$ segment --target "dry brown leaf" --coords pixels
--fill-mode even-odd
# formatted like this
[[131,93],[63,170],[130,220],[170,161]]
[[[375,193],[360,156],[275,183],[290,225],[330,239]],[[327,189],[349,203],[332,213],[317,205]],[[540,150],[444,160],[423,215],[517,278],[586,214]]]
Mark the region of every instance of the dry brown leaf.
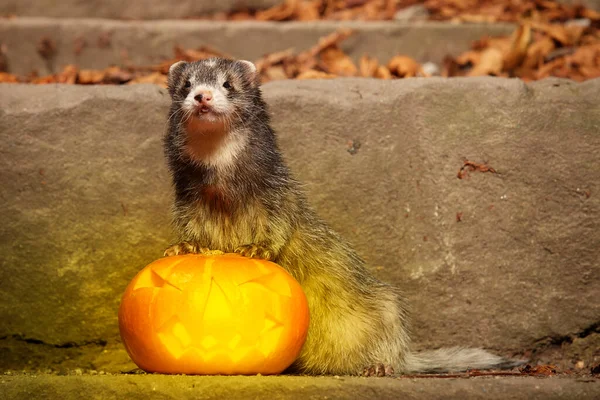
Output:
[[499,49],[495,48],[488,48],[481,53],[481,57],[479,63],[474,66],[467,74],[468,76],[501,75],[502,71],[503,63],[503,54]]
[[48,76],[37,77],[33,78],[30,82],[30,83],[37,84],[47,84],[56,83],[56,76],[54,75],[46,75]]
[[324,50],[330,47],[335,46],[339,43],[347,38],[353,34],[353,30],[346,28],[342,28],[326,36],[319,39],[318,44],[309,50],[308,52],[311,56],[315,56]]
[[593,45],[578,47],[572,55],[566,57],[569,63],[574,64],[581,66],[590,66],[588,67],[600,66],[597,61],[600,61],[600,43],[596,43],[598,44]]
[[100,70],[80,70],[78,76],[77,83],[84,84],[98,84],[104,82],[105,72]]
[[15,75],[8,73],[4,72],[0,72],[0,83],[18,83],[19,81],[18,77]]
[[548,24],[536,22],[530,22],[533,29],[543,32],[559,42],[563,45],[567,46],[571,44],[571,36],[569,32],[565,26],[557,24]]
[[133,78],[133,74],[129,72],[125,71],[118,67],[110,67],[105,70],[104,83],[121,84],[125,83],[129,81]]
[[393,78],[392,74],[386,66],[379,66],[376,71],[375,75],[374,76],[375,78],[388,80]]
[[280,66],[273,66],[267,69],[263,75],[263,81],[281,80],[288,79],[288,76],[283,66],[279,65]]
[[298,6],[297,12],[298,20],[301,21],[311,21],[320,19],[320,15],[319,11],[321,6],[321,0],[316,0],[307,2],[305,1],[301,2]]
[[294,53],[294,49],[288,49],[283,51],[282,51],[265,55],[262,58],[255,62],[256,67],[258,72],[260,73],[268,69],[272,66],[280,63],[287,59],[293,57]]
[[74,65],[67,65],[60,73],[56,75],[56,82],[59,83],[71,84],[75,84],[77,80],[78,71],[78,67]]
[[177,59],[186,61],[191,62],[210,58],[215,57],[232,58],[232,57],[207,47],[201,47],[197,49],[184,49],[178,45],[174,47],[175,56]]
[[600,66],[581,66],[578,68],[581,75],[582,80],[592,79],[600,77]]
[[537,71],[535,75],[536,79],[542,79],[551,76],[555,70],[557,70],[565,65],[565,58],[558,58],[551,61],[541,66]]
[[392,74],[401,77],[414,77],[418,74],[423,74],[420,64],[410,57],[404,56],[399,55],[392,58],[388,63],[387,67]]
[[461,65],[464,66],[469,64],[474,65],[479,63],[481,56],[481,52],[479,51],[475,51],[471,50],[473,51],[468,51],[462,54],[455,59],[456,62]]
[[555,375],[557,372],[557,367],[553,365],[541,365],[532,367],[531,365],[527,364],[525,367],[519,368],[519,371],[524,374],[533,375],[542,375],[546,376]]
[[300,80],[305,79],[332,79],[338,77],[335,75],[331,74],[320,71],[314,70],[309,70],[300,74],[295,78]]
[[365,77],[374,77],[377,71],[378,67],[378,61],[374,58],[372,58],[366,55],[363,55],[360,60],[359,63],[360,76]]
[[542,65],[547,55],[555,49],[555,45],[553,40],[548,37],[543,37],[542,39],[535,42],[528,47],[524,62],[522,64],[523,67],[528,68],[536,68],[541,65]]
[[530,42],[531,42],[531,28],[529,24],[520,25],[511,36],[511,43],[510,50],[504,54],[503,61],[503,69],[510,71],[521,65],[527,54],[527,50]]
[[593,21],[600,21],[600,12],[592,9],[584,8],[586,9],[582,10],[581,16],[585,18],[587,18]]
[[292,19],[296,15],[299,8],[300,0],[286,0],[282,3],[266,10],[257,12],[256,15],[256,19],[260,21],[284,21]]
[[165,88],[167,87],[167,76],[156,72],[150,74],[137,77],[126,83],[129,84],[134,84],[143,83],[156,84],[161,86]]
[[353,76],[357,75],[358,71],[357,67],[355,66],[350,57],[346,55],[343,51],[336,47],[330,47],[320,52],[320,57],[322,68],[329,73],[342,76]]

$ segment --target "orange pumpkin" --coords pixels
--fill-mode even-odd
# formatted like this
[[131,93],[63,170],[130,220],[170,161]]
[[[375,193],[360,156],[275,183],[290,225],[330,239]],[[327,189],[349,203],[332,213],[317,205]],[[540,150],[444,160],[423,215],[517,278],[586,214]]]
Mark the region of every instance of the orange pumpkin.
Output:
[[185,255],[161,258],[150,264],[137,274],[125,290],[119,310],[119,325],[122,340],[132,360],[142,369],[149,372],[196,374],[276,374],[282,372],[297,358],[306,338],[309,320],[309,312],[305,295],[297,281],[276,263],[243,257],[236,254],[217,255]]

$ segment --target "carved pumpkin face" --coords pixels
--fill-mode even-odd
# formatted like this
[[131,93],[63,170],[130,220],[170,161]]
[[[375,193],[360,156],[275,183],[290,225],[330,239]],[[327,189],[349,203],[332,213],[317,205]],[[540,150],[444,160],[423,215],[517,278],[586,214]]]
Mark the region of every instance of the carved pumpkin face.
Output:
[[142,369],[149,372],[196,374],[279,374],[296,359],[306,338],[309,316],[306,298],[298,282],[281,267],[271,262],[246,258],[235,254],[210,255],[186,255],[161,258],[145,267],[129,284],[123,296],[119,311],[119,324],[122,340],[132,360]]

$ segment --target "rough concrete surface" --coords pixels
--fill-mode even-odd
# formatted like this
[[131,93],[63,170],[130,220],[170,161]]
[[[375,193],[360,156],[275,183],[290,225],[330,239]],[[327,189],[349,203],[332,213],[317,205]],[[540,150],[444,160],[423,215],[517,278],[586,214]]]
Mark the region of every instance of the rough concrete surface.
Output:
[[283,376],[265,377],[218,376],[213,377],[150,375],[59,376],[37,375],[19,375],[15,376],[0,376],[0,396],[4,399],[64,399],[149,399],[271,399],[275,400],[292,399],[376,399],[380,400],[413,399],[454,399],[459,400],[479,398],[505,400],[518,399],[537,400],[569,399],[578,400],[597,399],[600,395],[600,380],[592,378],[574,378],[558,377],[544,378],[524,377],[502,378],[437,379],[330,377]]
[[[514,29],[513,24],[475,24],[457,25],[442,23],[426,23],[412,24],[388,22],[292,22],[288,23],[264,22],[220,22],[198,21],[116,21],[96,19],[79,20],[75,19],[17,18],[13,19],[0,19],[0,37],[5,45],[9,72],[25,75],[36,69],[40,75],[60,71],[66,64],[76,64],[82,68],[100,69],[112,65],[123,65],[129,63],[136,65],[150,65],[174,57],[173,49],[176,44],[188,49],[208,45],[236,58],[256,60],[266,54],[293,48],[299,52],[315,45],[319,39],[341,27],[349,27],[356,33],[341,44],[342,49],[356,60],[365,54],[378,58],[380,62],[387,63],[390,58],[398,54],[408,55],[422,62],[430,61],[440,64],[446,55],[457,55],[469,49],[472,41],[477,40],[486,35],[495,36],[510,34]],[[47,60],[38,53],[38,45],[43,38],[51,39],[56,45],[56,53]],[[81,43],[85,43],[80,52],[74,51]]]
[[[483,346],[505,355],[536,352],[542,346],[577,345],[577,353],[562,354],[571,361],[598,362],[600,236],[600,79],[578,84],[567,80],[546,80],[527,85],[518,80],[483,78],[479,79],[412,79],[388,82],[363,79],[341,79],[329,81],[286,81],[267,84],[264,89],[285,156],[319,214],[353,243],[378,277],[400,287],[406,293],[413,312],[416,349],[454,345]],[[153,85],[116,86],[18,85],[0,85],[0,176],[2,207],[0,211],[0,327],[0,358],[14,360],[13,368],[22,365],[18,346],[74,356],[92,347],[86,368],[100,368],[115,361],[102,353],[120,348],[119,359],[128,362],[118,343],[116,312],[124,287],[139,269],[159,256],[170,240],[168,221],[170,185],[160,145],[169,101],[166,91]],[[464,179],[456,178],[464,159],[489,164],[498,173],[473,171]]]
[[188,18],[223,11],[227,11],[244,7],[259,9],[267,8],[279,3],[280,0],[180,0],[175,1],[151,0],[122,1],[118,0],[62,0],[58,2],[51,0],[3,0],[0,4],[0,15],[33,16],[39,16],[57,18],[87,18],[141,19]]

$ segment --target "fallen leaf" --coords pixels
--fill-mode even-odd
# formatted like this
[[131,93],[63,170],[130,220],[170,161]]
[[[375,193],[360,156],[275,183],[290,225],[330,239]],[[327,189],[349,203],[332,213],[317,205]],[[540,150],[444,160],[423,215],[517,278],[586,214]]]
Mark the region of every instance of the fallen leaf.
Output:
[[167,76],[156,72],[147,75],[143,75],[135,78],[127,82],[127,84],[134,84],[143,83],[156,84],[165,88],[167,87]]
[[320,59],[324,71],[335,75],[346,76],[353,76],[357,75],[358,71],[357,67],[355,66],[350,57],[346,55],[343,51],[336,47],[329,47],[320,52]]
[[503,55],[503,69],[510,71],[521,65],[527,54],[528,47],[531,41],[531,28],[529,24],[525,24],[519,26],[511,36],[511,43],[509,51]]
[[353,30],[346,28],[342,28],[326,36],[319,39],[317,45],[310,49],[308,53],[312,56],[315,56],[324,50],[330,47],[337,46],[337,44],[346,39],[353,34]]
[[376,71],[375,76],[375,78],[388,80],[393,78],[392,74],[386,66],[379,66]]
[[496,170],[485,163],[478,163],[467,160],[463,160],[463,165],[457,174],[458,179],[462,179],[468,176],[468,173],[473,171],[486,172],[497,173]]
[[478,64],[475,65],[467,74],[467,76],[501,75],[503,64],[503,54],[499,49],[495,48],[488,48],[481,53],[481,56]]
[[555,375],[557,372],[557,367],[553,365],[541,365],[533,367],[531,365],[527,364],[525,367],[519,368],[519,371],[524,374],[531,375],[539,375],[546,376]]
[[298,6],[296,12],[298,17],[297,17],[299,21],[312,21],[320,19],[320,15],[319,11],[321,6],[321,0],[317,0],[315,1],[302,1]]
[[459,64],[463,66],[469,65],[475,65],[479,63],[480,61],[481,56],[481,52],[479,51],[472,50],[464,53],[456,57],[455,61]]
[[91,70],[80,70],[78,76],[78,82],[76,83],[83,84],[98,84],[104,82],[105,72],[100,70]]
[[66,84],[73,84],[77,82],[78,67],[74,65],[66,65],[60,73],[56,75],[56,82]]
[[302,73],[295,78],[300,80],[305,79],[331,79],[336,78],[336,75],[326,73],[321,71],[314,70],[310,70]]
[[555,49],[555,45],[553,40],[548,37],[543,37],[542,39],[535,42],[528,47],[525,59],[522,64],[523,67],[528,68],[536,68],[543,64],[546,57],[549,54]]
[[263,81],[281,80],[288,79],[288,76],[283,66],[279,65],[277,66],[273,66],[267,69],[265,73],[263,75]]
[[256,19],[260,21],[285,21],[291,19],[296,14],[299,7],[300,0],[286,0],[281,4],[273,7],[263,11],[256,12]]
[[366,55],[363,55],[360,60],[359,63],[360,76],[365,77],[374,77],[377,71],[379,65],[377,60]]
[[422,70],[420,64],[410,57],[406,56],[395,56],[388,62],[387,67],[392,74],[402,78],[407,77],[415,77],[418,73],[422,74]]
[[16,75],[4,72],[0,72],[0,83],[17,83],[20,81],[19,80]]
[[125,71],[118,67],[110,67],[105,70],[104,83],[121,84],[125,83],[133,79],[133,74],[129,72]]

